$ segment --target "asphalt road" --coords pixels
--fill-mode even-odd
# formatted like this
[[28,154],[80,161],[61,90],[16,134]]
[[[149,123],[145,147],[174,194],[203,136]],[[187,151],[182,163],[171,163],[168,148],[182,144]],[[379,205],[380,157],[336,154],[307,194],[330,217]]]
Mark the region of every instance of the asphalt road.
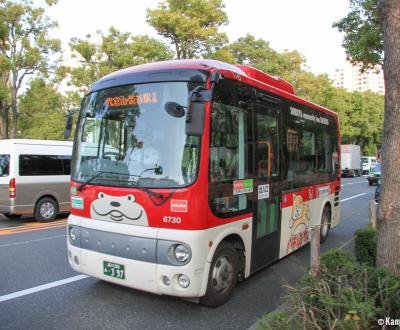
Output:
[[[279,305],[283,285],[296,283],[309,266],[309,247],[307,246],[267,268],[257,273],[238,285],[232,299],[221,308],[211,309],[172,297],[155,295],[111,284],[92,278],[75,278],[78,274],[71,269],[68,263],[66,249],[66,230],[64,216],[48,226],[33,225],[30,218],[9,221],[0,216],[0,329],[192,329],[246,329],[264,313],[273,310]],[[355,230],[364,226],[368,221],[368,201],[373,198],[375,187],[369,187],[365,177],[342,180],[341,224],[330,232],[329,237],[322,247],[322,251],[339,246],[352,249],[351,239]],[[72,278],[73,282],[57,281]]]

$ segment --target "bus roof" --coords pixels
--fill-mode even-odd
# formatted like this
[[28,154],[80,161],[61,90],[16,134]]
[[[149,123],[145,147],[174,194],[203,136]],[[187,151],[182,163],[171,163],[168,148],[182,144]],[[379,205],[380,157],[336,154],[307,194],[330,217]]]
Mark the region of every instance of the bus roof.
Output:
[[183,60],[173,60],[150,63],[129,67],[112,73],[100,79],[91,86],[89,92],[93,92],[97,90],[124,85],[151,82],[174,81],[196,81],[200,83],[206,83],[210,71],[218,71],[224,73],[231,73],[233,79],[243,80],[268,90],[290,100],[296,101],[305,105],[330,114],[337,118],[337,114],[331,110],[296,96],[292,84],[278,77],[270,75],[250,66],[242,65],[233,65],[216,60],[206,59],[185,59]]

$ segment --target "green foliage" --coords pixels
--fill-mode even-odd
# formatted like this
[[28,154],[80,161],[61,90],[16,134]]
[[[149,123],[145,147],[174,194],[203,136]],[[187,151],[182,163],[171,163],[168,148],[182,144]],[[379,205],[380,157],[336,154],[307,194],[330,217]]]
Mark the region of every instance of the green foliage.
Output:
[[278,329],[283,330],[289,330],[293,328],[291,322],[292,317],[286,312],[272,312],[264,315],[257,321],[256,325],[256,329],[259,330],[274,330]]
[[71,77],[71,84],[83,91],[87,90],[89,86],[97,80],[106,75],[117,70],[131,66],[150,62],[166,60],[172,58],[172,53],[165,44],[155,39],[145,36],[133,36],[129,33],[124,33],[111,26],[107,34],[99,33],[101,40],[100,45],[91,41],[91,36],[87,34],[86,39],[73,38],[69,44],[73,52],[74,57],[80,60],[82,65],[78,67],[70,69]]
[[377,146],[381,145],[381,139],[383,132],[384,104],[384,96],[370,92],[348,92],[342,89],[331,87],[326,95],[326,101],[322,103],[324,105],[338,113],[340,120],[342,144],[360,144],[364,155],[375,155]]
[[[18,116],[17,101],[17,97],[20,87],[27,76],[37,73],[47,76],[54,68],[51,64],[51,56],[60,52],[61,40],[50,38],[49,31],[57,26],[56,22],[51,21],[45,14],[44,8],[35,6],[33,1],[27,0],[12,1],[8,0],[0,1],[0,81],[1,89],[0,118],[2,129],[2,138],[7,137],[7,128],[4,124],[9,115],[8,108],[12,107],[13,131],[12,135],[16,135],[16,129]],[[46,4],[51,5],[56,4],[56,0],[47,0]]]
[[18,123],[18,137],[22,138],[64,140],[63,134],[66,120],[64,116],[65,114],[65,109],[64,109],[66,102],[65,98],[55,90],[53,85],[47,83],[41,79],[36,79],[31,81],[29,87],[20,98],[20,119]]
[[355,255],[358,262],[366,264],[370,266],[374,266],[375,264],[377,249],[377,231],[373,228],[371,226],[367,226],[366,228],[360,229],[356,231],[355,246]]
[[287,309],[285,313],[272,317],[264,316],[262,320],[258,322],[258,329],[269,329],[288,328],[288,324],[293,328],[320,329],[372,329],[377,327],[377,319],[390,315],[393,319],[400,317],[400,278],[393,275],[386,269],[370,267],[365,264],[360,264],[354,260],[350,254],[338,249],[333,249],[321,256],[321,275],[317,278],[305,275],[297,288],[288,286],[288,291],[285,298]]
[[252,66],[269,74],[278,76],[285,80],[292,81],[297,74],[302,71],[302,65],[305,64],[305,60],[303,56],[296,51],[286,51],[282,53],[279,53],[271,48],[268,42],[262,39],[257,39],[253,36],[249,34],[230,44],[229,48],[232,54],[238,63]]
[[167,39],[175,48],[177,59],[196,58],[201,56],[208,57],[226,44],[228,41],[226,34],[218,31],[219,27],[228,23],[227,15],[224,10],[224,6],[221,0],[167,0],[160,3],[157,9],[147,9],[147,22],[162,36]]
[[338,28],[340,32],[345,32],[344,40],[342,45],[346,50],[347,57],[354,63],[362,63],[364,68],[373,68],[375,65],[383,63],[383,35],[380,23],[380,16],[378,0],[350,0],[350,6],[351,10],[347,16],[338,21],[333,24],[333,27]]

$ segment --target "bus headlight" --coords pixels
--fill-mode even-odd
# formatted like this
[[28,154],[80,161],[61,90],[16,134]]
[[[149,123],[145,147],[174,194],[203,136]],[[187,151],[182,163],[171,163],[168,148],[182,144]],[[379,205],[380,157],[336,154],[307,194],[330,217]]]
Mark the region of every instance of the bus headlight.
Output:
[[190,251],[186,246],[182,244],[179,244],[175,246],[174,251],[174,255],[177,260],[182,263],[184,263],[189,260],[190,256],[191,258]]
[[182,274],[180,276],[179,274],[178,281],[179,285],[183,288],[188,288],[190,284],[189,276],[188,278],[186,275]]

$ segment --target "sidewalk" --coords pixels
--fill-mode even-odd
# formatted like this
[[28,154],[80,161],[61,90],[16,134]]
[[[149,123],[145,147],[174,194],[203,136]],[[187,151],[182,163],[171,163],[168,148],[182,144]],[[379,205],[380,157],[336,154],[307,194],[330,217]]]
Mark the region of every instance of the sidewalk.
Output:
[[[331,246],[325,249],[324,250],[324,245],[321,245],[321,253],[322,253],[326,252],[332,248],[338,248],[343,249],[350,252],[354,255],[354,240],[355,236],[354,236],[346,242],[338,246]],[[274,309],[268,312],[266,310],[266,313],[276,313],[285,311],[286,309],[285,305],[281,303],[281,296],[279,300],[279,305]],[[302,276],[304,276],[305,272],[309,270],[309,265],[302,265],[302,273],[300,279],[299,277],[299,281]],[[254,323],[249,326],[246,330],[257,330],[257,319]],[[292,285],[297,285],[298,281],[293,282],[295,283],[286,283]],[[262,315],[261,314],[258,318],[258,319],[262,317]],[[299,266],[298,264],[297,267]]]

